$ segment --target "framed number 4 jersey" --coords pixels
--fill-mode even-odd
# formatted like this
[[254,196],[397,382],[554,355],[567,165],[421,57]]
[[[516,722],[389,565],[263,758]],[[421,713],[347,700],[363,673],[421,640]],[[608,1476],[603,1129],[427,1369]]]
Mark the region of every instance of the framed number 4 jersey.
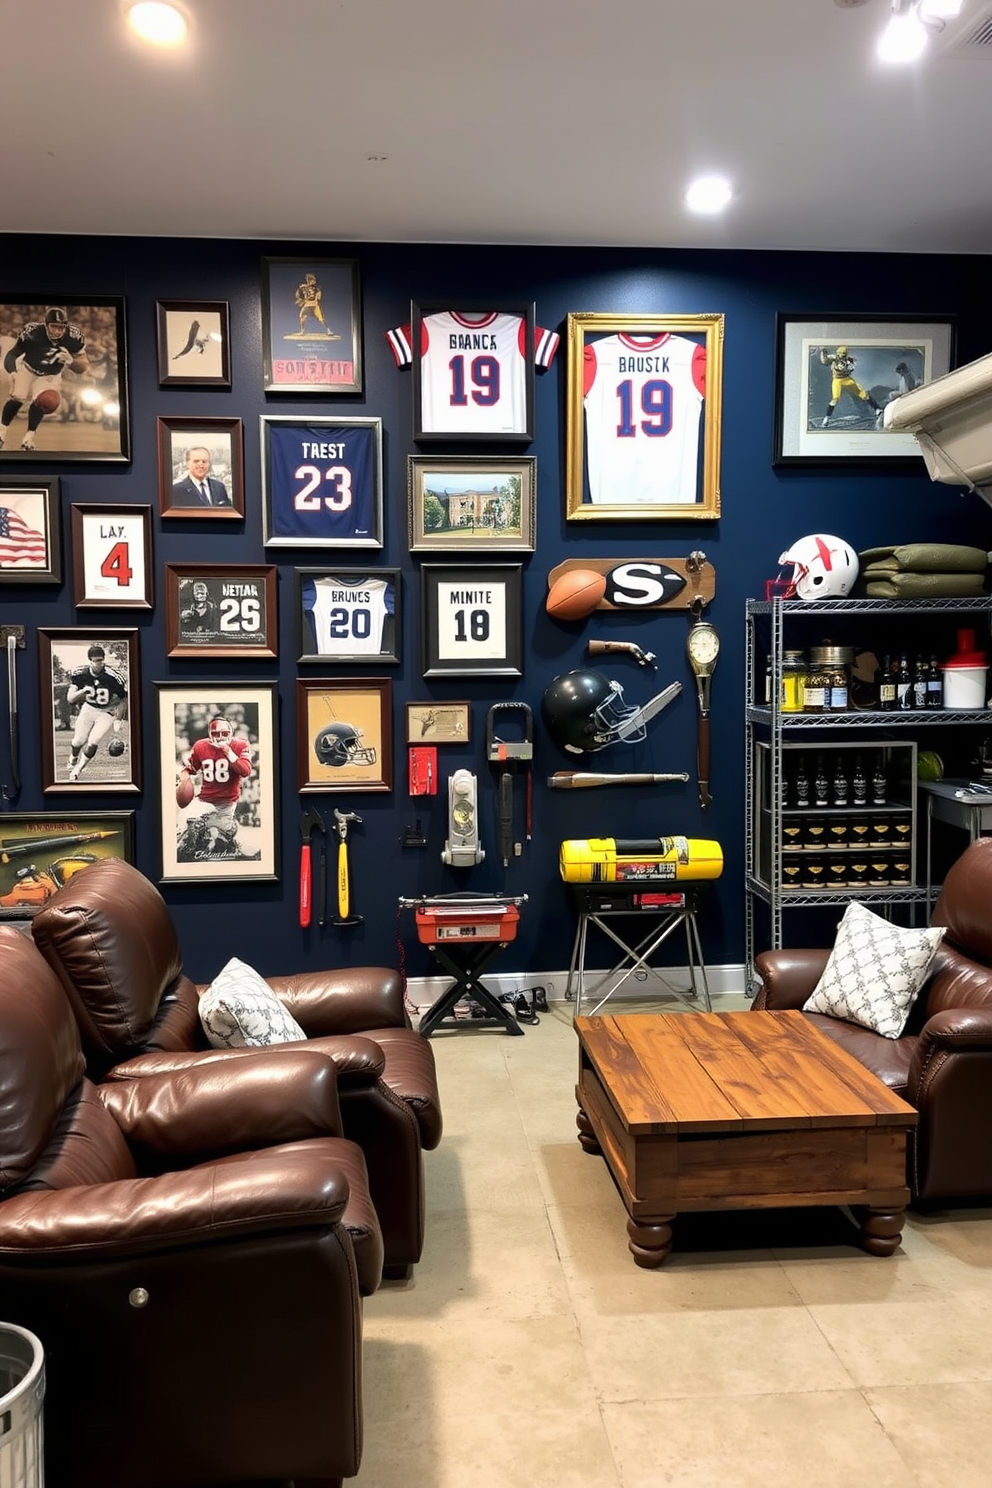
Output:
[[284,415],[262,415],[261,421],[264,546],[268,547],[323,548],[383,548],[382,475],[382,426],[379,418],[345,420]]
[[153,605],[151,507],[140,505],[109,505],[73,504],[71,510],[73,561],[73,597],[76,608],[118,608],[151,609]]

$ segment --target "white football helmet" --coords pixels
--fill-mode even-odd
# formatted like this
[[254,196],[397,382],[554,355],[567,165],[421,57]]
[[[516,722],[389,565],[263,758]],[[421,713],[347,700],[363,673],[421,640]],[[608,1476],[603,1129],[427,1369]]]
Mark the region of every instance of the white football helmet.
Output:
[[856,553],[846,541],[835,536],[823,534],[815,534],[801,538],[790,546],[778,559],[780,565],[789,564],[793,565],[793,575],[783,598],[798,597],[804,601],[838,598],[848,595],[859,574],[859,562]]

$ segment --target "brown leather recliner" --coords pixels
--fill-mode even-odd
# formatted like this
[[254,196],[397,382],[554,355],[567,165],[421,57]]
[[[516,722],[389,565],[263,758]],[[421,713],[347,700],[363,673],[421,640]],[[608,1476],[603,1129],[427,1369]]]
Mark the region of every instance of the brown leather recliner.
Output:
[[348,1169],[360,1174],[362,1157],[345,1139],[323,1135],[339,1122],[335,1071],[330,1060],[298,1046],[233,1066],[214,1062],[184,1073],[95,1086],[87,1079],[78,1028],[62,988],[29,939],[9,926],[0,931],[0,1317],[34,1331],[45,1349],[46,1480],[55,1488],[160,1488],[293,1478],[327,1488],[358,1472],[362,1449],[361,1315],[355,1251],[343,1219],[349,1200]]
[[[973,843],[947,873],[931,922],[947,931],[901,1037],[893,1041],[856,1025],[821,1014],[808,1014],[812,1021],[919,1111],[919,1125],[910,1135],[908,1180],[915,1201],[992,1196],[992,837]],[[767,951],[754,960],[763,985],[753,1004],[753,1010],[801,1008],[820,978],[830,953],[828,949]]]
[[[161,894],[137,869],[119,860],[102,860],[72,878],[31,921],[35,943],[59,977],[78,1020],[90,1079],[100,1081],[180,1068],[206,1057],[210,1048],[198,1016],[199,989],[182,972],[182,957],[174,924]],[[385,1249],[384,1275],[393,1278],[407,1275],[422,1253],[426,1210],[422,1153],[440,1142],[442,1124],[433,1053],[428,1042],[412,1029],[404,1004],[402,980],[396,971],[375,966],[268,978],[268,984],[308,1035],[307,1047],[320,1049],[335,1061],[345,1134],[362,1148]],[[210,1057],[228,1059],[243,1051],[213,1051]],[[218,951],[218,968],[229,953]]]

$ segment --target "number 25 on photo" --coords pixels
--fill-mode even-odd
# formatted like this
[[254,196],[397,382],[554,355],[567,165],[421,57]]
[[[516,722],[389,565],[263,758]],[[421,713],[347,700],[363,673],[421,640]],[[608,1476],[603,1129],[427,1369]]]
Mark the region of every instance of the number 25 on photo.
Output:
[[261,426],[264,543],[266,547],[324,548],[383,548],[382,447],[382,426],[379,418],[349,420],[290,416],[262,415]]
[[71,511],[74,604],[78,608],[116,608],[149,609],[153,607],[153,574],[150,506],[72,504]]

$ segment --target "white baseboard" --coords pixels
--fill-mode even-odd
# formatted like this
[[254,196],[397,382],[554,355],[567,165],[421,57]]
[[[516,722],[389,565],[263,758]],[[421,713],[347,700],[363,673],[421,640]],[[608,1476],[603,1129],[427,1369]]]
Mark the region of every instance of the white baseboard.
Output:
[[[485,975],[481,979],[482,984],[497,996],[543,987],[548,1001],[564,1001],[568,972],[564,970],[529,974],[522,972]],[[408,979],[406,999],[412,1010],[425,1012],[451,984],[451,977],[415,977]],[[728,994],[744,995],[746,988],[744,965],[707,966],[707,980],[712,1000]],[[666,991],[658,976],[640,977],[630,975],[624,983],[623,994],[625,998],[656,998]],[[664,977],[675,989],[684,990],[691,986],[688,966],[664,968]],[[608,969],[591,969],[586,970],[587,986]]]

